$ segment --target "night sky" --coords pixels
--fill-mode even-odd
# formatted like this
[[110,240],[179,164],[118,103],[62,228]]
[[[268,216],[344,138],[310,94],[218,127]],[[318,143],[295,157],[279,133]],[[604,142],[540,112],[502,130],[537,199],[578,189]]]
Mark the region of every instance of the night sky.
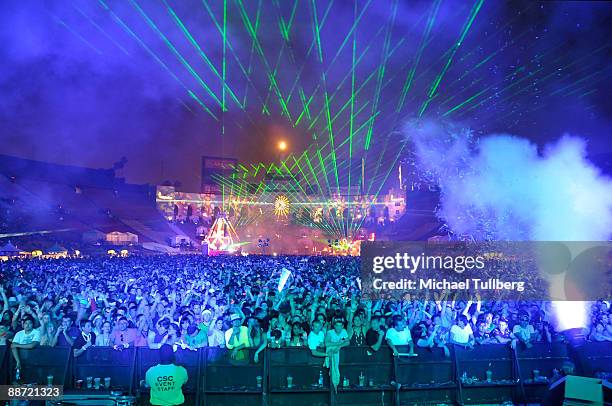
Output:
[[405,121],[416,118],[448,121],[471,127],[478,135],[505,133],[527,137],[542,146],[566,133],[585,138],[592,158],[610,153],[610,80],[612,2],[395,1],[237,0],[176,1],[172,0],[12,1],[0,5],[0,153],[51,162],[109,168],[124,155],[129,161],[118,174],[135,183],[178,180],[188,189],[198,189],[201,155],[229,155],[244,163],[271,162],[279,158],[274,148],[279,139],[287,139],[292,153],[299,157],[307,149],[313,158],[320,152],[330,180],[336,160],[341,180],[347,173],[344,163],[366,157],[371,167],[380,166],[382,174],[400,154]]

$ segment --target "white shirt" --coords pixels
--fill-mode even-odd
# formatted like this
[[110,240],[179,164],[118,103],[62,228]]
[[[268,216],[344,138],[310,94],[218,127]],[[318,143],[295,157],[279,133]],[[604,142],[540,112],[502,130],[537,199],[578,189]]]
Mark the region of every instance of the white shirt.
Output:
[[386,339],[390,341],[394,346],[403,345],[408,345],[412,340],[411,334],[409,328],[405,327],[403,330],[399,331],[394,328],[390,328],[385,335]]
[[466,344],[469,342],[469,338],[473,333],[473,332],[469,324],[462,328],[457,325],[453,325],[450,330],[450,337],[453,342],[461,344]]
[[308,347],[312,350],[316,350],[318,346],[319,347],[324,347],[325,337],[325,333],[322,329],[319,333],[314,333],[314,331],[311,331],[308,336]]
[[223,332],[219,330],[213,329],[211,333],[212,334],[208,336],[208,342],[210,347],[216,347],[225,346],[225,339],[224,334]]
[[34,329],[28,334],[26,334],[24,330],[17,332],[13,340],[14,343],[19,344],[29,344],[33,342],[40,342],[40,333],[38,329]]
[[346,330],[344,329],[338,334],[333,328],[326,333],[329,335],[331,343],[332,343],[336,344],[348,339],[348,334]]

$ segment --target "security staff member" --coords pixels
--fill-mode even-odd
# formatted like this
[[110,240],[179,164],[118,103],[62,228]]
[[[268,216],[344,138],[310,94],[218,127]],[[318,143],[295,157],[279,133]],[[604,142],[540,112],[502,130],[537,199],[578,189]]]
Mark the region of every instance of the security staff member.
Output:
[[148,369],[145,377],[146,385],[151,388],[150,395],[150,404],[158,406],[172,406],[184,404],[185,400],[182,390],[182,386],[186,383],[188,379],[186,368],[174,364],[174,355],[172,347],[167,344],[160,346],[160,363]]

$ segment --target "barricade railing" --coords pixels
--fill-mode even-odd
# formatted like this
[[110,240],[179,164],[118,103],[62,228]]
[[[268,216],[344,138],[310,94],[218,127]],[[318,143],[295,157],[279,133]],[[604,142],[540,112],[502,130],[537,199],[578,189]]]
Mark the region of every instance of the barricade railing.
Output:
[[521,398],[526,402],[538,401],[544,395],[549,385],[554,374],[560,374],[563,368],[563,364],[570,359],[567,345],[563,343],[550,343],[548,344],[534,344],[530,349],[518,344],[515,354],[516,356],[516,363],[518,370],[516,375],[518,380],[521,391]]
[[231,351],[215,348],[208,348],[202,352],[203,358],[203,375],[201,379],[201,396],[203,404],[210,405],[243,404],[253,405],[262,403],[264,388],[265,363],[263,357],[263,352],[257,363],[254,362],[254,349],[239,350],[233,358]]
[[[180,349],[175,353],[176,363],[187,368],[189,379],[183,390],[198,404],[217,405],[236,404],[261,405],[364,404],[445,403],[501,402],[506,401],[522,402],[541,399],[556,371],[560,373],[565,362],[573,358],[565,343],[535,344],[529,349],[519,345],[516,352],[506,345],[482,345],[469,348],[449,346],[448,351],[441,348],[416,348],[417,357],[402,356],[394,357],[386,345],[376,352],[366,347],[346,347],[340,350],[340,381],[336,390],[332,387],[328,370],[324,366],[325,357],[316,357],[305,347],[267,349],[259,354],[258,362],[254,361],[255,349],[242,350],[233,355],[231,351],[217,348],[204,348],[194,351]],[[64,385],[65,391],[96,391],[87,387],[87,377],[98,378],[103,386],[105,378],[110,378],[111,388],[134,394],[142,390],[139,384],[144,378],[148,368],[159,363],[158,351],[145,348],[129,348],[119,351],[106,347],[91,347],[76,359],[69,347],[39,347],[28,350],[18,349],[21,362],[21,383],[46,384],[51,376],[54,384]],[[612,373],[612,342],[586,343],[582,353],[595,372]],[[14,381],[15,363],[9,347],[4,346],[0,349],[1,385]],[[398,347],[400,354],[408,353],[408,348]],[[322,374],[323,384],[318,380]]]
[[5,346],[0,346],[0,384],[8,383],[9,381],[10,373],[9,362],[8,358],[10,355],[9,347]]
[[592,374],[596,376],[602,373],[610,373],[612,368],[612,351],[610,351],[612,344],[611,342],[590,342],[582,347],[582,354],[586,359],[591,369]]
[[465,403],[469,403],[476,399],[485,402],[499,402],[514,398],[516,394],[516,369],[514,365],[513,352],[509,346],[503,345],[490,344],[490,345],[475,346],[473,349],[454,346],[454,354],[456,374],[456,380],[458,387],[458,396]]
[[[267,351],[266,356],[268,371],[267,377],[268,387],[266,398],[269,405],[282,405],[290,402],[299,405],[330,404],[330,382],[329,375],[323,365],[325,358],[313,356],[307,348],[299,347],[282,349],[271,349]],[[323,383],[319,385],[319,377],[322,371]]]
[[[76,387],[76,380],[82,380],[86,389],[87,386],[87,377],[100,378],[103,384],[105,379],[110,378],[111,386],[126,392],[131,392],[133,387],[134,375],[134,371],[137,364],[136,360],[137,348],[128,348],[121,351],[117,351],[110,347],[92,347],[78,357],[73,358],[72,378],[70,382],[71,387]],[[103,374],[99,373],[104,370]]]
[[[396,404],[409,403],[415,404],[432,402],[437,403],[455,403],[458,386],[455,379],[456,375],[454,359],[453,348],[449,348],[447,356],[443,348],[420,348],[415,348],[416,357],[409,357],[401,356],[393,359],[395,371],[395,380],[398,384],[396,399]],[[409,349],[399,349],[399,353],[407,353]]]

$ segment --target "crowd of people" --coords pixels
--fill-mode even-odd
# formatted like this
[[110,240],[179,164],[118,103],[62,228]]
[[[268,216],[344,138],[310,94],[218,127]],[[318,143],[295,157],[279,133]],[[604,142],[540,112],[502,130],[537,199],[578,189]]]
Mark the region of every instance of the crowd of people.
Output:
[[[202,347],[221,347],[230,350],[233,358],[245,358],[245,348],[256,349],[254,358],[257,363],[264,348],[307,347],[315,355],[332,361],[343,346],[367,346],[371,352],[388,345],[396,356],[404,345],[413,353],[415,347],[440,347],[448,354],[450,344],[468,347],[490,344],[530,347],[534,343],[562,340],[550,302],[482,301],[477,295],[470,300],[456,300],[449,291],[428,300],[371,300],[361,297],[358,280],[359,257],[306,257],[230,256],[205,257],[195,256],[134,256],[126,258],[101,257],[49,260],[13,260],[0,265],[2,312],[0,324],[0,345],[11,345],[18,369],[20,365],[18,348],[70,346],[77,358],[93,346],[112,347],[118,350],[134,346],[157,349],[167,344],[176,348],[196,350]],[[586,334],[592,341],[612,341],[612,321],[609,302],[598,301],[591,310],[592,322]],[[278,281],[289,272],[290,276],[280,290]]]

